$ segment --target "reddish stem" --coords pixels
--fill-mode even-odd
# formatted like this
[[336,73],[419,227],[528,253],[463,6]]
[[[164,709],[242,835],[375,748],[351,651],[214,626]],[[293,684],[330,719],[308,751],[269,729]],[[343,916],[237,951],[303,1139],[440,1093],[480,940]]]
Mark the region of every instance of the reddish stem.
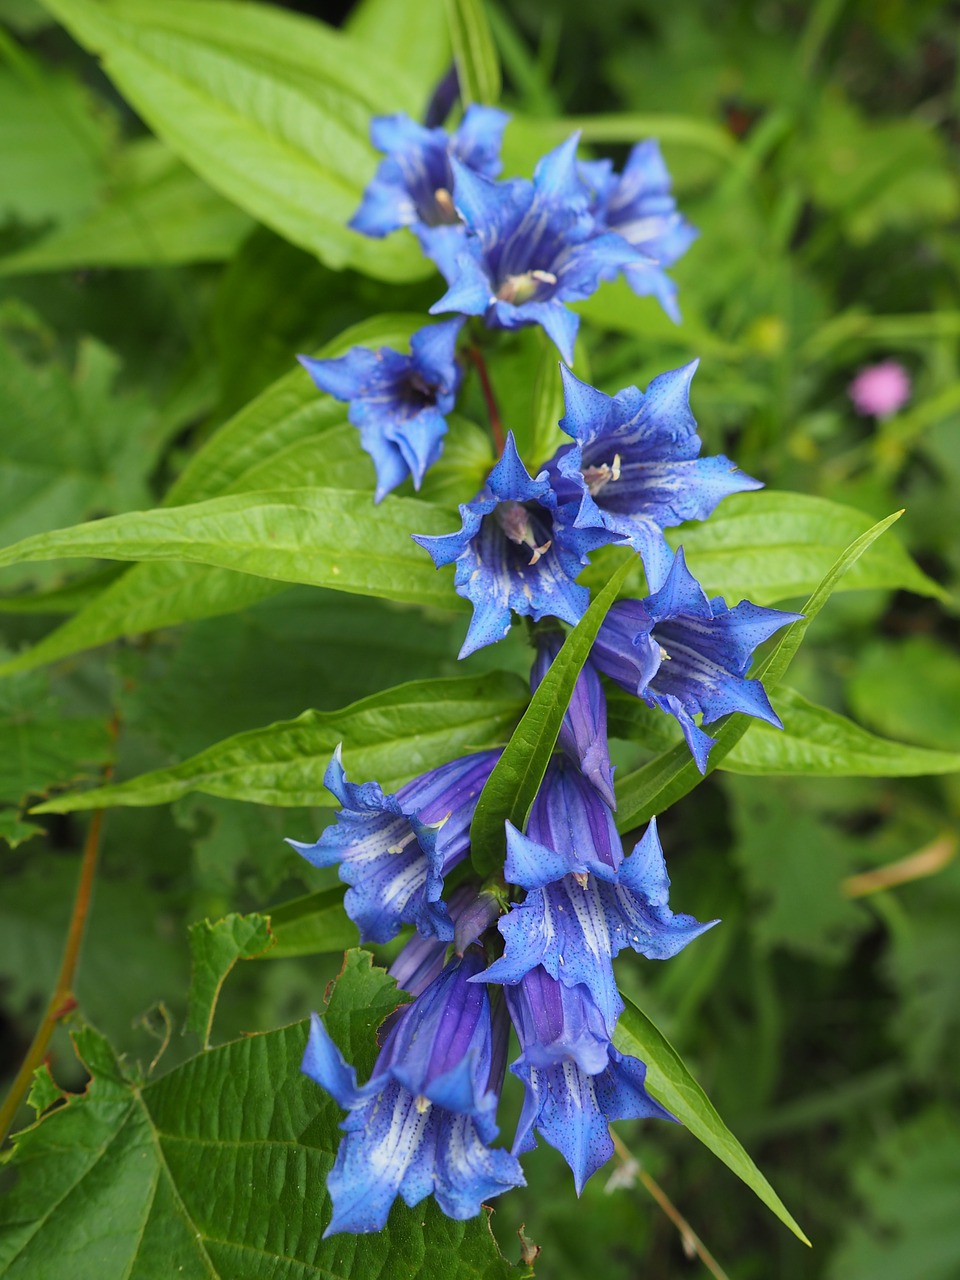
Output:
[[505,445],[505,438],[496,400],[483,355],[479,348],[475,346],[465,347],[465,353],[470,359],[477,370],[488,413],[492,433],[498,457],[503,453]]

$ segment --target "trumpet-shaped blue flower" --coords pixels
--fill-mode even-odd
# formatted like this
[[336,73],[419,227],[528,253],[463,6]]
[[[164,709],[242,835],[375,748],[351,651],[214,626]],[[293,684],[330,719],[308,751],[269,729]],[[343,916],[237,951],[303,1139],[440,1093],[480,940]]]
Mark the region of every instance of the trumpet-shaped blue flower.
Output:
[[570,986],[583,985],[600,1011],[609,1037],[623,1008],[612,969],[612,958],[627,946],[650,959],[667,959],[717,922],[701,923],[689,915],[673,914],[668,904],[669,882],[654,819],[630,856],[624,858],[611,811],[576,769],[561,760],[552,763],[530,814],[527,836],[507,822],[506,880],[527,890],[527,898],[501,918],[498,926],[505,943],[504,952],[478,980],[514,985],[539,964],[552,978]]
[[561,502],[580,502],[575,524],[581,529],[605,529],[621,543],[631,545],[642,556],[650,587],[655,590],[665,579],[673,557],[662,531],[688,520],[705,520],[727,494],[763,487],[722,455],[699,457],[702,444],[689,403],[689,387],[698,362],[694,362],[654,378],[645,394],[635,387],[627,387],[611,397],[580,380],[562,367],[566,413],[559,426],[576,442],[559,450],[549,467]]
[[447,967],[413,1003],[402,1008],[389,1027],[369,1082],[358,1087],[354,1069],[347,1064],[315,1013],[301,1069],[326,1090],[349,1113],[341,1126],[345,1133],[326,1186],[334,1203],[334,1215],[323,1236],[345,1231],[361,1233],[382,1230],[397,1194],[411,1207],[432,1193],[444,1213],[459,1220],[478,1215],[483,1201],[525,1181],[515,1156],[489,1147],[498,1134],[495,1115],[504,1073],[507,1036],[506,1010],[499,1009],[495,1027],[486,988],[468,982],[484,964],[479,951],[475,949]]
[[456,342],[463,321],[459,318],[422,328],[412,336],[410,356],[385,348],[374,350],[357,346],[342,357],[330,359],[298,357],[319,389],[349,404],[348,418],[360,431],[361,445],[373,460],[377,479],[375,501],[379,501],[410,474],[417,489],[427,469],[438,459],[447,428],[446,415],[453,409],[462,374],[455,357]]
[[450,941],[455,929],[441,897],[444,875],[467,855],[469,832],[476,801],[500,754],[493,749],[454,760],[414,779],[395,794],[385,794],[376,782],[357,784],[347,782],[338,746],[325,772],[324,784],[342,804],[337,823],[327,828],[314,844],[287,841],[313,865],[323,867],[339,864],[340,879],[350,886],[343,901],[349,917],[359,926],[361,940],[383,943],[394,937],[403,924],[414,923],[422,934]]
[[459,657],[502,639],[511,627],[511,611],[537,620],[550,615],[575,625],[588,605],[589,591],[574,581],[586,562],[587,552],[612,540],[606,530],[577,530],[573,525],[574,507],[561,508],[545,472],[532,479],[519,458],[511,432],[503,454],[491,472],[483,491],[471,502],[459,506],[463,526],[458,532],[436,537],[414,535],[415,540],[429,552],[438,567],[455,562],[455,591],[472,602],[474,613]]
[[609,1121],[653,1117],[671,1120],[675,1118],[650,1096],[645,1087],[646,1066],[640,1060],[620,1054],[612,1045],[601,1014],[584,985],[569,986],[552,978],[543,967],[536,967],[515,986],[506,988],[506,1002],[521,1045],[521,1056],[510,1068],[525,1084],[525,1098],[513,1148],[515,1154],[534,1147],[534,1129],[563,1155],[572,1170],[578,1196],[589,1178],[612,1156],[614,1148],[609,1132]]
[[521,179],[496,184],[453,160],[454,203],[470,234],[451,252],[433,255],[451,288],[431,309],[434,314],[452,311],[484,316],[489,327],[510,329],[533,324],[541,325],[569,364],[580,319],[565,305],[592,295],[602,279],[611,279],[622,269],[643,260],[643,255],[616,233],[603,231],[589,210],[590,193],[577,172],[576,156],[577,134],[539,160],[532,183]]
[[443,128],[422,126],[404,114],[373,118],[370,137],[375,147],[386,155],[365,192],[361,206],[349,223],[353,229],[377,239],[405,225],[413,229],[430,257],[449,239],[460,240],[464,233],[451,196],[454,188],[453,158],[467,170],[495,178],[501,170],[500,150],[503,132],[509,116],[498,109],[474,104],[468,107],[458,128],[449,136]]
[[671,180],[657,142],[651,139],[637,144],[632,149],[622,173],[616,175],[610,161],[601,160],[581,165],[581,174],[594,191],[593,209],[598,222],[615,231],[646,256],[647,260],[628,265],[624,270],[626,281],[639,296],[654,295],[670,318],[679,324],[680,316],[676,301],[676,286],[663,269],[671,266],[686,252],[699,233],[677,210],[671,191]]
[[591,653],[600,670],[652,706],[675,716],[701,773],[705,772],[710,749],[715,741],[692,718],[699,712],[707,725],[734,711],[753,716],[781,729],[782,723],[770,704],[762,683],[745,675],[755,648],[784,626],[801,619],[803,615],[761,607],[744,600],[731,610],[720,597],[711,600],[687,568],[681,547],[661,589],[642,600],[618,601],[607,614]]
[[[579,764],[581,771],[611,808],[616,807],[613,785],[613,768],[610,763],[607,729],[606,699],[597,672],[588,658],[580,672],[559,732],[558,745],[572,759]],[[536,638],[536,656],[530,675],[531,690],[536,691],[562,646],[563,636],[556,631],[540,632]]]

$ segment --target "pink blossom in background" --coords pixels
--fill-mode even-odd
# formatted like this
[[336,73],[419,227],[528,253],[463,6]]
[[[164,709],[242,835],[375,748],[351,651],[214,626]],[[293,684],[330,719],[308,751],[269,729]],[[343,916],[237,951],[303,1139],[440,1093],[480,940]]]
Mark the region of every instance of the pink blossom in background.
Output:
[[848,394],[858,414],[886,418],[896,413],[910,398],[911,388],[910,378],[905,368],[897,361],[889,360],[862,369],[848,386]]

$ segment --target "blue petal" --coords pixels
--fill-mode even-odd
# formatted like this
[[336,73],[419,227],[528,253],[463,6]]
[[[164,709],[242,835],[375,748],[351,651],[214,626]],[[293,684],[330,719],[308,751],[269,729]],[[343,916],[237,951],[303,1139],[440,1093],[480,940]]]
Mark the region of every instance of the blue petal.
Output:
[[367,348],[357,347],[342,357],[331,359],[319,359],[298,355],[298,360],[307,371],[319,389],[342,401],[348,402],[358,396],[376,374],[378,366],[376,354]]
[[453,136],[452,151],[465,165],[491,178],[497,178],[502,167],[500,156],[503,132],[510,117],[507,113],[496,108],[473,103],[468,107],[461,122]]
[[453,311],[469,315],[483,315],[491,303],[492,285],[476,246],[467,239],[453,258],[452,271],[449,256],[439,257],[436,262],[446,277],[450,286],[446,293],[429,308],[430,314],[440,314]]
[[537,1108],[536,1129],[546,1141],[561,1153],[573,1172],[576,1190],[579,1195],[588,1179],[611,1158],[614,1150],[606,1117],[602,1113],[597,1097],[596,1077],[585,1074],[572,1062],[545,1068],[529,1067],[519,1064],[511,1068],[524,1082],[536,1101]]
[[470,1117],[441,1113],[439,1118],[436,1151],[435,1195],[440,1208],[449,1217],[460,1220],[476,1216],[485,1201],[514,1187],[526,1185],[522,1170],[514,1155],[504,1150],[491,1150],[481,1139],[475,1122]]
[[456,344],[464,322],[462,316],[423,327],[411,336],[411,356],[414,369],[430,387],[435,388],[440,392],[453,393],[458,385],[460,371],[456,361]]
[[581,132],[576,131],[562,143],[539,159],[534,172],[534,184],[539,198],[566,204],[579,202],[586,206],[588,193],[579,175],[576,154]]
[[314,1012],[311,1016],[311,1027],[300,1070],[326,1090],[343,1109],[350,1110],[358,1106],[365,1100],[363,1094],[358,1090],[355,1069],[345,1061],[319,1016]]

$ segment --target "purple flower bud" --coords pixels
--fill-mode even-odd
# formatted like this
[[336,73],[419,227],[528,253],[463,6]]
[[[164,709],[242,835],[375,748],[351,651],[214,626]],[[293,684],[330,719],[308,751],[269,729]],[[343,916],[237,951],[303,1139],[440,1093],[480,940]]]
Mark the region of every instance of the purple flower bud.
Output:
[[[610,763],[607,735],[606,699],[596,671],[589,659],[583,665],[562,723],[558,741],[560,748],[579,764],[583,773],[611,808],[616,807],[613,785],[613,769]],[[531,672],[531,692],[539,686],[564,642],[561,634],[552,631],[538,634],[536,656]]]

